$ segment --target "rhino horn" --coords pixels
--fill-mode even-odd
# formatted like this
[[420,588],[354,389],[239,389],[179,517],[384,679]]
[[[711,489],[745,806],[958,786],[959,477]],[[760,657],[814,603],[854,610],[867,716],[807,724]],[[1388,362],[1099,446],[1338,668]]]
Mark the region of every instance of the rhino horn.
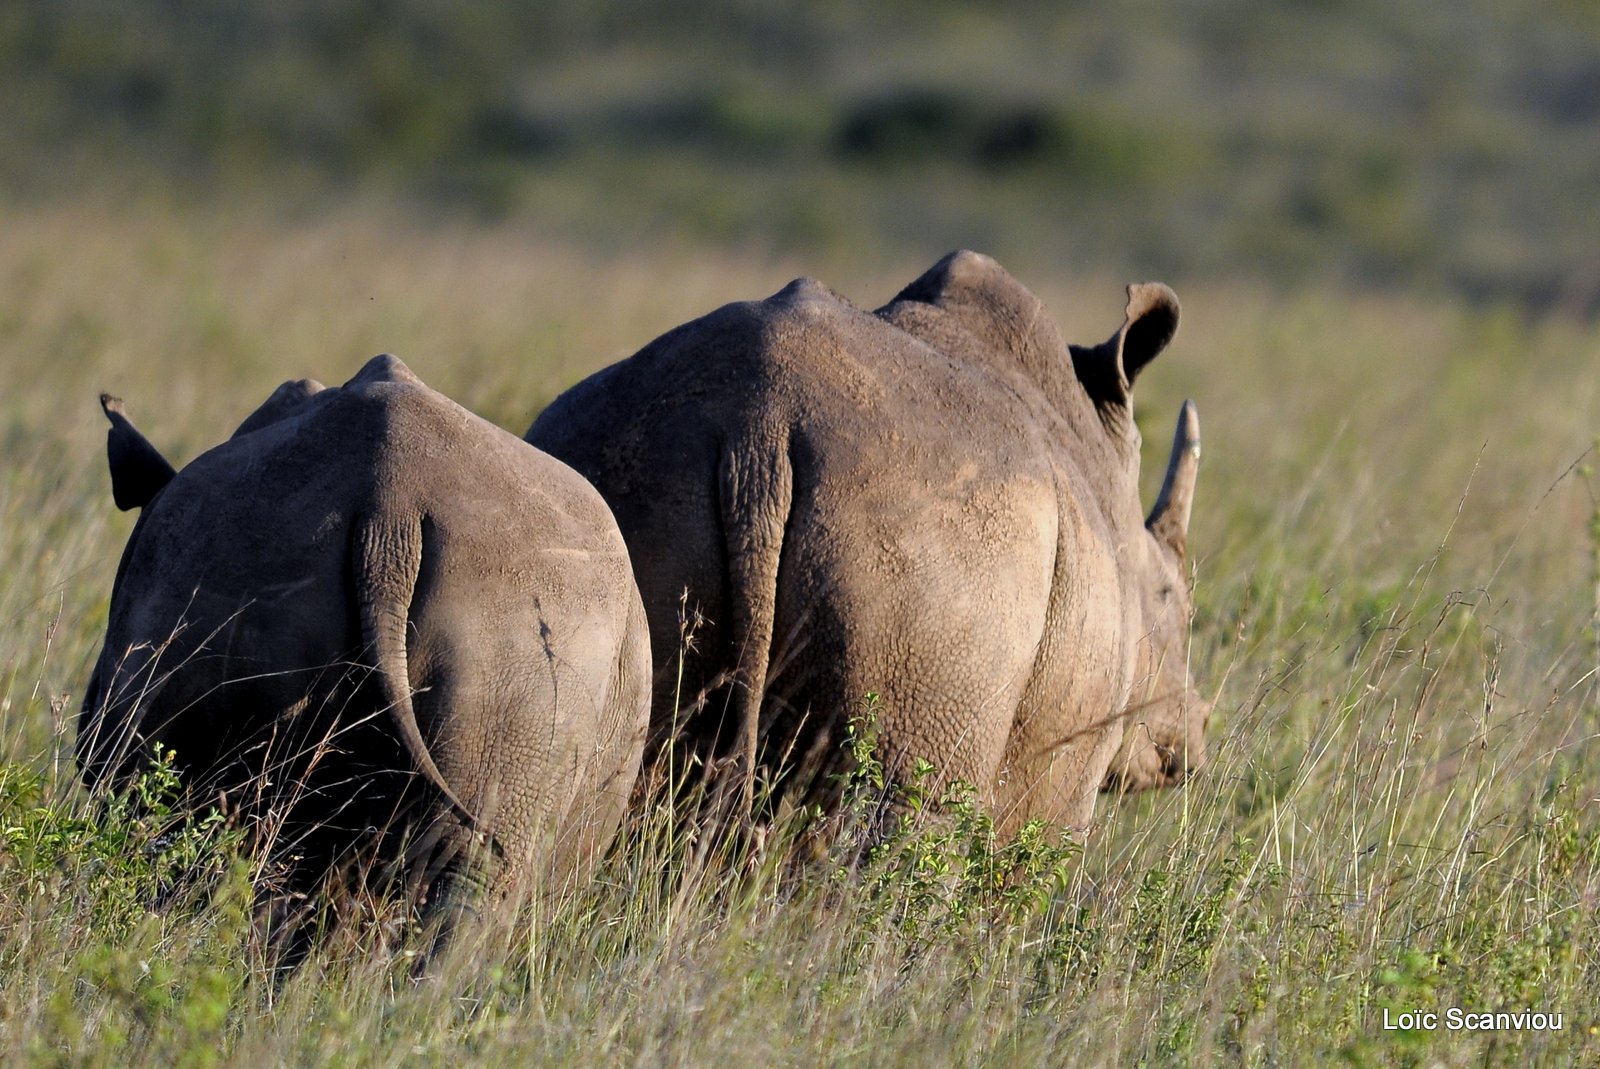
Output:
[[1176,334],[1180,309],[1176,295],[1164,283],[1131,283],[1128,288],[1124,323],[1109,340],[1093,347],[1069,346],[1077,374],[1096,401],[1128,404],[1133,384],[1144,367],[1162,352]]
[[1175,430],[1171,455],[1165,476],[1154,506],[1146,522],[1147,528],[1181,555],[1185,550],[1201,447],[1197,410],[1192,400],[1186,400],[1181,409]]
[[102,392],[100,396],[101,406],[112,426],[108,434],[107,451],[115,505],[122,511],[145,507],[176,474],[175,470],[165,458],[128,419],[121,399]]

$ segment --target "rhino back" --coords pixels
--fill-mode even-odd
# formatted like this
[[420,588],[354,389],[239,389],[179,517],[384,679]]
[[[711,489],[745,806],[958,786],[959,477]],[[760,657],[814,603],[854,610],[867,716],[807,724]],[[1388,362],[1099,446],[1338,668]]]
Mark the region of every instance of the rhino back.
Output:
[[1036,414],[1042,402],[993,365],[935,348],[883,317],[863,311],[814,281],[801,279],[767,300],[729,305],[659,337],[640,352],[587,378],[556,399],[531,425],[526,439],[570,464],[601,489],[608,502],[655,495],[684,476],[705,484],[719,451],[762,436],[816,440],[815,455],[826,463],[865,464],[890,495],[948,479],[953,457],[970,458],[965,481],[982,481],[1028,467],[1037,473],[1048,450]]
[[718,471],[722,458],[786,451],[795,466],[796,514],[815,514],[818,537],[877,548],[911,515],[943,507],[948,524],[963,525],[960,512],[974,495],[992,502],[978,507],[977,538],[985,521],[1007,512],[1009,496],[1032,494],[1052,481],[1047,454],[1025,410],[990,368],[953,359],[811,281],[801,279],[767,300],[728,305],[662,336],[634,356],[592,375],[555,400],[529,429],[526,440],[570,464],[601,491],[627,538],[650,615],[657,656],[666,658],[676,646],[677,616],[659,609],[688,589],[713,627],[727,617],[724,546],[717,496]]

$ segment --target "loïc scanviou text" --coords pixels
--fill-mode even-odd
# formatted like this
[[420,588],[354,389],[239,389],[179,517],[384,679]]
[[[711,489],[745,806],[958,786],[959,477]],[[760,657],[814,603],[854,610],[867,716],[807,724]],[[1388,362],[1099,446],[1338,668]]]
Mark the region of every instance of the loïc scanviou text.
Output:
[[1426,1010],[1399,1011],[1383,1010],[1382,1029],[1387,1030],[1436,1031],[1442,1028],[1449,1031],[1560,1031],[1563,1027],[1563,1013],[1536,1012],[1530,1009],[1511,1011],[1478,1012],[1451,1007],[1442,1011]]

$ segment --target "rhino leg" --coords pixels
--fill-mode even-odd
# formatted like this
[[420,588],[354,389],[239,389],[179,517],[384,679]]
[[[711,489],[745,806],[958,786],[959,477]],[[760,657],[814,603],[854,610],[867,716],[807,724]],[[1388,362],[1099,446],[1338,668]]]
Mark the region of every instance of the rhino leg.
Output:
[[435,956],[463,929],[475,927],[481,920],[491,898],[491,892],[499,882],[503,862],[492,851],[485,848],[469,846],[457,854],[434,882],[424,909],[424,922],[430,941],[428,956]]

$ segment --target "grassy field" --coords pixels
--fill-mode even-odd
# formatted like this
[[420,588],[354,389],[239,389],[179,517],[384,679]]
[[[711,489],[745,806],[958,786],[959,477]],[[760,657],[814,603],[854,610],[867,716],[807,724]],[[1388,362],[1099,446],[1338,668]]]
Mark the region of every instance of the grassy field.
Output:
[[[797,273],[815,274],[865,305],[879,304],[929,263],[854,248],[790,263],[770,253],[661,244],[596,252],[506,225],[492,229],[361,202],[287,216],[88,200],[42,204],[7,219],[0,249],[0,932],[0,1062],[9,1065],[1077,1065],[1136,1064],[1579,1065],[1600,1063],[1600,962],[1593,939],[1600,900],[1600,629],[1599,334],[1592,324],[1404,297],[1173,279],[1185,308],[1177,343],[1139,383],[1148,494],[1160,473],[1177,404],[1197,400],[1206,444],[1191,539],[1196,587],[1193,671],[1216,702],[1210,765],[1184,790],[1102,802],[1099,825],[1080,846],[994,842],[971,809],[904,835],[860,866],[843,854],[795,873],[774,847],[758,859],[703,857],[655,813],[640,818],[598,879],[482,936],[429,984],[409,984],[405,958],[363,951],[381,932],[353,932],[280,987],[264,973],[236,867],[200,834],[160,854],[136,820],[89,826],[71,760],[71,724],[101,636],[116,560],[133,522],[111,505],[97,392],[117,392],[150,437],[179,465],[222,438],[282,378],[346,379],[374,352],[396,351],[429,383],[516,433],[567,383],[726,300],[769,294]],[[1119,321],[1122,279],[1070,271],[1026,275],[1074,340],[1101,340]],[[1384,1013],[1452,1008],[1562,1013],[1559,1033],[1384,1031]],[[152,911],[149,890],[198,863],[217,888],[204,903],[174,892]]]

